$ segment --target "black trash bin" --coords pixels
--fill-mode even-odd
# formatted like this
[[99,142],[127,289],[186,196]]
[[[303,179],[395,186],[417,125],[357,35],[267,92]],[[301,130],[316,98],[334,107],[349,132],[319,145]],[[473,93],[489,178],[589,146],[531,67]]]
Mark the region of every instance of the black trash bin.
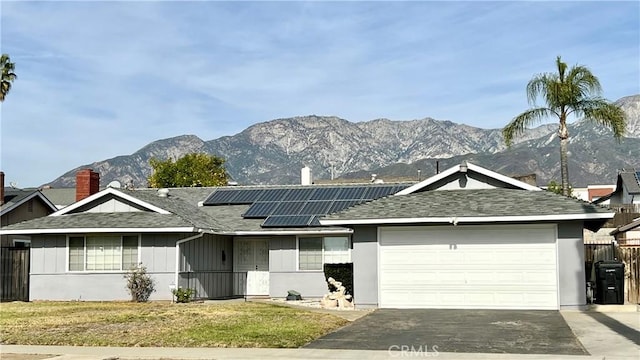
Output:
[[598,261],[595,265],[595,302],[598,304],[624,304],[624,263],[617,261]]

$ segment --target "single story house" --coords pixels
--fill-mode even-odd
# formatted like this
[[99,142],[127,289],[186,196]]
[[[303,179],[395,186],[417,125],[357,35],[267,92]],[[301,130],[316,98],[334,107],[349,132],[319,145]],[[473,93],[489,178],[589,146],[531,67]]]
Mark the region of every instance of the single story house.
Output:
[[128,190],[108,188],[60,210],[50,216],[4,227],[0,231],[5,234],[23,234],[32,236],[30,300],[115,300],[128,299],[122,274],[130,267],[142,263],[157,283],[152,299],[171,299],[170,288],[177,286],[195,288],[199,298],[220,298],[240,295],[284,297],[290,289],[299,291],[305,298],[320,297],[327,292],[323,263],[353,263],[354,301],[358,307],[424,308],[562,309],[586,306],[583,228],[595,230],[614,215],[611,211],[582,201],[557,195],[478,166],[465,162],[416,184],[312,185],[278,186],[237,186],[213,188],[148,189]]

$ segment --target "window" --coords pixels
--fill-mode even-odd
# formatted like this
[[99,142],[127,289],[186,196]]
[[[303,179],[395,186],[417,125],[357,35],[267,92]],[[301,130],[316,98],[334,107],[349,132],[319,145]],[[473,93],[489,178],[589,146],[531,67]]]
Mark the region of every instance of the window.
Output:
[[325,263],[346,263],[350,262],[350,241],[349,237],[343,236],[338,236],[334,237],[301,237],[298,239],[299,261],[299,270],[322,270]]
[[14,248],[26,248],[30,247],[31,242],[30,240],[22,239],[14,239],[12,240]]
[[104,271],[127,270],[134,266],[138,265],[138,255],[139,237],[136,235],[116,236],[100,235],[98,236],[70,236],[68,240],[69,256],[69,271]]

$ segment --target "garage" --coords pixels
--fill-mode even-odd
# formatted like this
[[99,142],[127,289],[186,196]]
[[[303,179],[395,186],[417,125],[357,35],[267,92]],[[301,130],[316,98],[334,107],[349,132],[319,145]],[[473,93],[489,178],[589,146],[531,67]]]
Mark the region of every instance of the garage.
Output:
[[488,226],[462,225],[450,226],[412,226],[380,227],[378,235],[379,243],[378,257],[379,271],[379,307],[388,308],[528,309],[558,309],[558,276],[556,236],[556,225],[492,225]]

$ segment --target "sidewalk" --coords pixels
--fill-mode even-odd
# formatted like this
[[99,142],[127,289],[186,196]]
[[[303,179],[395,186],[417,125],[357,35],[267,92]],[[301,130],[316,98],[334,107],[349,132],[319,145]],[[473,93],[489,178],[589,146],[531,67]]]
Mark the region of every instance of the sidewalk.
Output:
[[[523,354],[441,353],[419,348],[403,352],[306,349],[221,348],[134,348],[100,347],[42,346],[1,345],[0,352],[2,360],[40,360],[45,359],[68,360],[88,360],[179,359],[339,359],[398,359],[407,358],[472,359],[546,359],[579,359],[636,360],[640,358],[640,312],[626,312],[562,311],[561,313],[569,325],[591,356],[570,356]],[[41,354],[42,356],[33,357],[22,354]]]

